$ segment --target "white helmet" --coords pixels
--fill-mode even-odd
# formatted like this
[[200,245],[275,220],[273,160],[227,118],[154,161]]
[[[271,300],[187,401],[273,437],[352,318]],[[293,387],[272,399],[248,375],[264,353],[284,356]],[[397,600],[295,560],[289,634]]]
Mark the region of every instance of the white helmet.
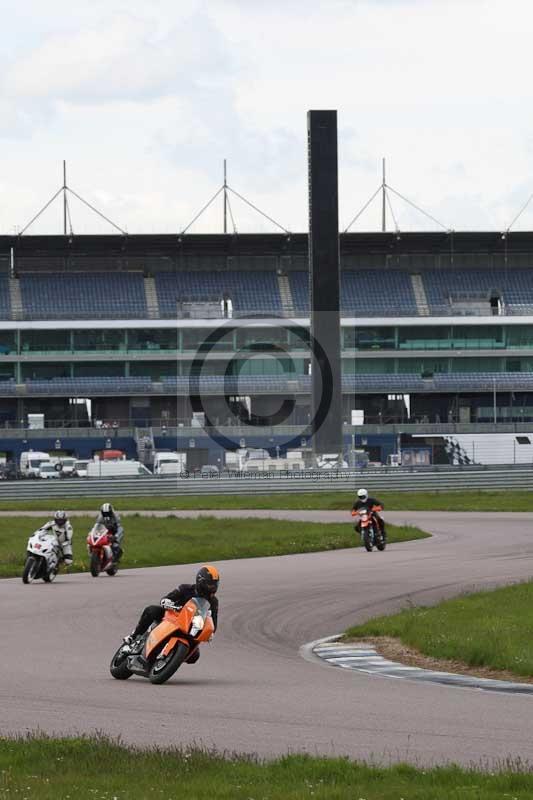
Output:
[[364,502],[368,499],[368,492],[366,489],[362,488],[357,491],[357,494],[358,498]]

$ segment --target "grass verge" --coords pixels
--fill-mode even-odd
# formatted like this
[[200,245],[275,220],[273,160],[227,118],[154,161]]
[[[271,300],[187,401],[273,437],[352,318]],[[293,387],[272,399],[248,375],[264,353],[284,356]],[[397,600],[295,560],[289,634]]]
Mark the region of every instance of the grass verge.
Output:
[[454,662],[461,662],[473,668],[483,668],[505,672],[524,677],[533,677],[533,582],[526,582],[495,590],[465,595],[439,604],[433,607],[418,607],[406,609],[395,615],[376,618],[346,631],[346,638],[390,637],[431,658]]
[[[124,519],[126,533],[124,557],[120,568],[145,567],[266,556],[271,556],[338,549],[359,546],[360,542],[350,524],[328,524],[261,519],[216,519],[212,517],[178,520],[172,517],[144,517],[133,515]],[[0,517],[0,577],[20,576],[24,563],[28,536],[46,519]],[[72,517],[74,529],[74,564],[71,571],[86,571],[88,567],[85,538],[94,521],[94,517]],[[403,527],[387,525],[389,542],[399,542],[428,537],[429,535],[411,526]]]
[[[118,509],[139,510],[161,510],[270,509],[319,510],[350,510],[356,492],[342,492],[291,493],[289,484],[285,494],[259,495],[240,495],[158,496],[112,497],[108,498]],[[461,490],[455,491],[407,492],[371,491],[385,503],[386,510],[417,511],[478,511],[497,512],[504,508],[509,511],[533,511],[533,492],[529,491]],[[60,508],[71,510],[87,510],[92,512],[100,506],[102,499],[98,497],[88,498],[71,498],[23,501],[0,500],[0,511],[53,510]]]
[[349,797],[364,800],[440,800],[463,800],[499,800],[504,797],[522,800],[533,796],[533,774],[527,771],[527,765],[503,765],[501,770],[486,772],[453,766],[420,770],[404,764],[385,768],[374,767],[344,759],[292,755],[266,762],[251,758],[225,756],[201,750],[128,749],[104,738],[51,739],[40,736],[15,739],[0,738],[0,797],[52,800],[59,798],[100,798],[104,800],[143,800],[162,797],[166,800],[178,798],[222,800],[299,800],[306,797],[315,800],[344,800]]

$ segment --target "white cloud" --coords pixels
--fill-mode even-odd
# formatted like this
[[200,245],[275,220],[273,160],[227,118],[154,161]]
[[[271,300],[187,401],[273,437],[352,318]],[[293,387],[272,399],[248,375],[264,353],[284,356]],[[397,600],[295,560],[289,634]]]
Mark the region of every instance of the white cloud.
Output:
[[[0,231],[27,220],[58,184],[61,158],[67,157],[74,187],[130,231],[176,230],[186,223],[222,182],[222,158],[229,158],[230,184],[290,229],[306,229],[306,109],[338,108],[341,220],[345,225],[380,183],[381,156],[387,156],[389,183],[453,228],[505,227],[533,189],[533,143],[528,55],[533,12],[527,0],[508,0],[504,8],[498,0],[310,0],[303,15],[301,3],[292,0],[252,3],[241,0],[181,1],[102,0],[68,5],[65,0],[29,1],[22,11],[14,7],[3,14],[9,35],[0,46],[0,140],[9,156],[0,167]],[[251,230],[269,227],[236,199],[237,228]],[[401,227],[429,227],[398,200],[392,202]],[[356,229],[376,227],[380,214],[378,205],[362,217]],[[79,229],[101,230],[100,224],[75,208]],[[220,229],[220,207],[205,215],[204,230]],[[533,228],[533,209],[519,223]],[[50,231],[52,216],[40,228]]]

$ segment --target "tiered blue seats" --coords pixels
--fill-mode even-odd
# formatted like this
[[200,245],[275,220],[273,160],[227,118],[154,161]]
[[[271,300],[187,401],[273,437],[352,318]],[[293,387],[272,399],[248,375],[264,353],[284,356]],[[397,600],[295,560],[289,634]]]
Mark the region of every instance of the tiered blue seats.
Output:
[[502,297],[505,306],[523,306],[523,313],[528,314],[533,306],[533,269],[495,269],[489,270],[471,269],[461,270],[456,268],[446,270],[429,270],[422,273],[424,285],[430,309],[436,313],[444,306],[450,306],[450,300],[464,298],[480,296],[488,300],[492,291],[498,294]]
[[11,319],[11,305],[8,276],[4,274],[0,274],[0,319]]
[[143,275],[139,272],[96,273],[28,273],[20,276],[20,286],[24,315],[31,319],[62,318],[121,318],[146,318],[147,312]]
[[[341,270],[341,314],[346,317],[353,316],[378,316],[417,315],[417,308],[409,272],[401,270],[356,270]],[[296,315],[309,315],[308,273],[295,271],[288,273]]]
[[86,396],[88,394],[119,394],[129,392],[149,393],[152,388],[151,378],[145,377],[119,377],[99,376],[97,377],[81,377],[69,378],[57,377],[49,380],[35,379],[26,381],[26,390],[28,394],[55,394],[68,392],[74,395]]
[[155,278],[160,310],[163,317],[175,317],[178,301],[206,301],[221,300],[225,294],[231,299],[234,314],[239,316],[252,315],[281,315],[282,308],[277,277],[274,271],[255,271],[251,272],[235,271],[201,271],[192,272],[158,273]]

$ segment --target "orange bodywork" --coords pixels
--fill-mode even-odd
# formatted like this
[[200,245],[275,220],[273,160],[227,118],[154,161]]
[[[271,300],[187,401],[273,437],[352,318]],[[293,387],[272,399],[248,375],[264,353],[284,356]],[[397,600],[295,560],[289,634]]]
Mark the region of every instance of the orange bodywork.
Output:
[[[166,609],[162,620],[149,634],[145,647],[144,655],[147,659],[161,643],[168,639],[161,653],[167,656],[179,641],[190,647],[190,642],[187,636],[182,636],[189,633],[193,617],[200,612],[193,598],[187,602],[180,610]],[[208,641],[214,633],[214,626],[211,616],[205,617],[203,629],[194,637],[197,643]]]

